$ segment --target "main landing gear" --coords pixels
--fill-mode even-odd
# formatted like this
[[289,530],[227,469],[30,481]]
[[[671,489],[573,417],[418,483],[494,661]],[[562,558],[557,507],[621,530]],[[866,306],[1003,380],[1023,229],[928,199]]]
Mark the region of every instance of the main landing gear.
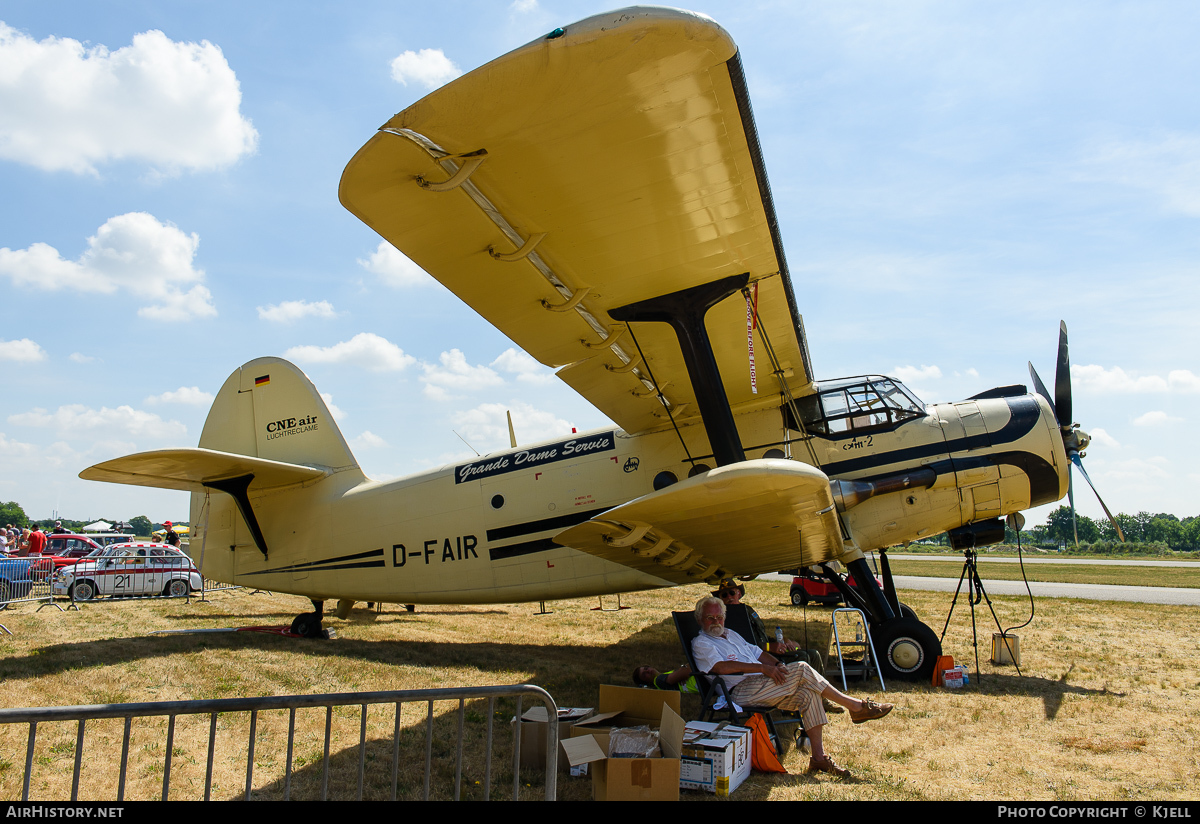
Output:
[[324,600],[312,600],[315,612],[299,614],[293,621],[290,628],[291,632],[306,638],[314,638],[327,639],[328,636],[322,627]]
[[847,564],[858,586],[852,587],[826,565],[821,565],[825,575],[841,592],[849,605],[863,610],[869,620],[876,661],[885,680],[930,681],[938,658],[942,651],[940,640],[933,630],[919,620],[911,609],[898,601],[886,553],[881,550],[882,588],[863,558]]

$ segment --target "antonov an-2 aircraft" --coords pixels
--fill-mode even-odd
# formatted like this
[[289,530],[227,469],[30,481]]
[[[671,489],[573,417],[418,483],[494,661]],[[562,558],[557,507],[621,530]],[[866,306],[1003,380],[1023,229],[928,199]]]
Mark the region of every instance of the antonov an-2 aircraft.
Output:
[[209,579],[308,596],[317,608],[293,624],[301,633],[319,632],[325,600],[427,604],[538,601],[643,590],[841,561],[860,585],[847,596],[866,610],[886,675],[925,679],[941,649],[936,633],[900,609],[884,555],[882,589],[863,554],[949,531],[957,547],[1000,541],[1004,515],[1061,499],[1087,436],[1072,427],[1064,327],[1055,405],[1044,388],[1002,387],[960,402],[927,406],[897,380],[875,374],[816,383],[795,294],[789,276],[738,51],[728,33],[706,16],[677,10],[635,7],[592,17],[544,36],[444,86],[386,122],[349,162],[340,183],[340,202],[613,420],[612,427],[516,448],[384,483],[365,477],[315,387],[299,369],[278,357],[253,360],[232,373],[216,397],[196,449],[159,450],[107,461],[81,472],[82,478],[191,491],[192,549]]

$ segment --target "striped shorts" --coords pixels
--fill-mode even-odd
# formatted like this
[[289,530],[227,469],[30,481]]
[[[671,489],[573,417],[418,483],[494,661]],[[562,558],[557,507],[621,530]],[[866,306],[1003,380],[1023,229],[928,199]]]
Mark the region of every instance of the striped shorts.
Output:
[[741,706],[773,706],[786,711],[799,711],[802,715],[804,729],[811,729],[828,723],[820,695],[830,684],[826,679],[814,671],[807,663],[797,662],[784,665],[788,676],[783,684],[777,684],[767,676],[754,674],[746,677],[732,691],[732,699]]

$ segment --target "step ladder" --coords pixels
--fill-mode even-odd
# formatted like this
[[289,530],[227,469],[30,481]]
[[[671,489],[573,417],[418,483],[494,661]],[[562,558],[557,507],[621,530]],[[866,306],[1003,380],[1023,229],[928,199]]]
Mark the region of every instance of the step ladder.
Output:
[[[878,678],[881,691],[887,691],[882,676],[874,660],[869,624],[864,612],[859,608],[841,607],[833,610],[831,617],[833,632],[833,645],[838,664],[844,690],[848,689],[847,674],[856,675],[862,680],[867,680],[872,673]],[[858,625],[862,627],[864,638],[842,641],[838,621],[839,614],[843,614],[850,618],[852,622],[857,619]],[[844,656],[845,650],[856,651],[862,649],[862,661],[858,664],[847,664]],[[853,623],[848,623],[845,629],[851,631],[854,627]]]

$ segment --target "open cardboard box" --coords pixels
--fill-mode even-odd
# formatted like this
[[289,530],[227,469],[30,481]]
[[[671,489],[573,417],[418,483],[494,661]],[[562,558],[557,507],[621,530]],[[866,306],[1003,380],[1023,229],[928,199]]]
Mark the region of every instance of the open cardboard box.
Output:
[[[548,714],[545,706],[537,705],[524,712],[521,718],[521,740],[520,763],[521,768],[539,770],[544,769],[546,761],[548,732]],[[572,725],[592,715],[593,708],[560,708],[558,710],[558,738],[560,742],[570,738]],[[566,772],[569,766],[560,748],[558,763],[558,772]]]
[[[678,800],[680,784],[680,758],[685,726],[680,714],[680,693],[671,691],[662,691],[601,685],[598,711],[596,715],[574,725],[571,738],[562,742],[563,751],[572,767],[586,763],[591,766],[594,800]],[[661,756],[650,758],[608,758],[609,733],[617,727],[655,726],[659,729]]]
[[721,722],[689,722],[686,726],[681,762],[681,788],[713,792],[719,797],[727,797],[749,776],[752,765],[753,732],[748,728]]

